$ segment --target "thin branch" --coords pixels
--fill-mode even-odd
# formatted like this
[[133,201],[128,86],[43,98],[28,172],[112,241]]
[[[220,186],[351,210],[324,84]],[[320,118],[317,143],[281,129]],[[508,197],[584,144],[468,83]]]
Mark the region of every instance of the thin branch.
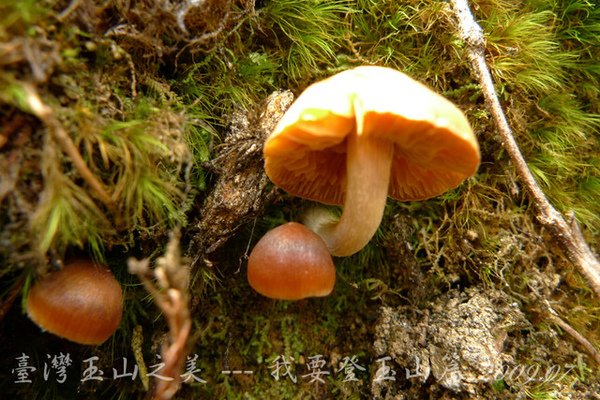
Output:
[[64,10],[60,12],[57,16],[58,21],[63,22],[81,5],[81,0],[71,0],[68,6]]
[[481,86],[487,106],[493,117],[503,144],[525,187],[538,211],[537,218],[543,226],[550,230],[561,245],[570,261],[574,264],[587,279],[593,290],[600,296],[600,263],[591,249],[586,242],[574,217],[570,216],[568,220],[552,206],[537,183],[526,162],[516,142],[495,90],[491,74],[485,60],[485,43],[482,29],[475,20],[468,4],[468,0],[449,0],[457,20],[459,35],[465,42],[467,46],[467,54],[473,71]]
[[86,182],[96,194],[102,203],[117,217],[118,215],[115,203],[104,187],[104,186],[88,168],[79,151],[61,124],[56,117],[51,107],[45,104],[40,97],[35,89],[30,85],[24,84],[23,87],[26,92],[26,98],[27,104],[31,112],[45,124],[53,138],[61,148],[69,157],[74,166]]
[[588,353],[594,360],[596,364],[600,366],[600,354],[598,350],[593,346],[591,342],[582,335],[565,321],[559,317],[557,312],[553,309],[546,300],[547,314],[548,318],[557,325],[570,335],[578,342],[579,342]]
[[[163,346],[162,353],[162,361],[164,365],[161,374],[165,376],[158,380],[152,398],[158,400],[167,400],[172,398],[180,387],[182,370],[185,363],[188,351],[188,341],[192,325],[188,303],[189,269],[181,263],[181,257],[179,247],[179,230],[172,233],[164,256],[158,259],[154,271],[150,271],[148,259],[138,260],[131,257],[128,261],[129,272],[137,275],[144,285],[146,289],[153,297],[155,302],[165,316],[169,329],[169,343]],[[154,283],[153,278],[158,282]]]

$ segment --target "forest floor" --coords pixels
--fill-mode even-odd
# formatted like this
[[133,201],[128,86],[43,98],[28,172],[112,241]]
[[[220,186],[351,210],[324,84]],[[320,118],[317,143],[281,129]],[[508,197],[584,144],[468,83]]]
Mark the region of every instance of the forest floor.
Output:
[[[182,386],[175,399],[563,399],[600,399],[600,300],[566,255],[555,237],[537,221],[535,208],[505,152],[478,83],[472,75],[448,3],[428,0],[386,1],[354,0],[230,0],[178,1],[8,0],[0,3],[0,389],[2,399],[147,399],[157,381],[163,381],[161,351],[168,339],[169,325],[138,277],[126,271],[129,257],[148,258],[153,266],[165,251],[171,231],[180,230],[182,261],[190,275],[186,291],[192,322]],[[272,184],[263,171],[262,144],[294,99],[312,82],[365,63],[399,69],[453,101],[467,116],[479,141],[482,159],[477,175],[443,195],[423,202],[388,201],[380,228],[368,246],[353,256],[335,259],[337,282],[330,296],[290,302],[267,299],[251,289],[246,276],[247,256],[260,237],[274,226],[299,219],[316,203],[295,197]],[[584,0],[476,0],[471,5],[485,33],[486,57],[501,101],[527,163],[551,202],[565,215],[573,213],[594,252],[600,244],[600,7]],[[79,345],[42,331],[26,316],[26,295],[33,284],[69,260],[86,256],[108,266],[124,289],[124,314],[117,332],[100,346]],[[588,349],[572,332],[589,342]]]

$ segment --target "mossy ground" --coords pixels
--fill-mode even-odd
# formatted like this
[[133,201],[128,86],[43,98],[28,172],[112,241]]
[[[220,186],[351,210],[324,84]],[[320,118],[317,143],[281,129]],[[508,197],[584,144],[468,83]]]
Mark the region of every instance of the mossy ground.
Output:
[[[406,380],[400,383],[407,397],[450,398],[589,398],[599,387],[598,367],[567,334],[545,317],[547,300],[559,315],[600,349],[600,305],[581,276],[566,259],[551,236],[536,223],[535,211],[502,149],[480,91],[467,66],[464,45],[456,36],[447,3],[435,1],[314,0],[169,2],[7,1],[0,3],[0,270],[3,310],[9,307],[11,290],[24,280],[22,292],[52,261],[84,253],[108,263],[125,288],[125,316],[113,339],[98,348],[78,346],[42,333],[25,316],[17,299],[1,322],[0,391],[14,398],[144,398],[142,380],[127,378],[81,383],[87,359],[95,355],[106,377],[123,370],[122,357],[128,358],[130,373],[135,359],[131,343],[135,326],[142,326],[144,342],[138,346],[150,371],[167,328],[149,296],[125,267],[127,256],[154,257],[162,253],[170,229],[178,225],[191,232],[204,211],[199,207],[217,178],[206,164],[216,153],[236,113],[256,114],[258,105],[271,91],[288,88],[298,94],[307,84],[345,68],[370,63],[398,68],[447,96],[466,112],[480,141],[483,159],[478,174],[455,190],[425,203],[388,203],[382,227],[370,245],[354,257],[336,260],[338,282],[332,296],[292,303],[267,300],[252,292],[244,277],[248,250],[269,227],[297,218],[309,204],[279,192],[262,214],[243,226],[211,258],[211,266],[198,263],[192,272],[193,348],[202,382],[184,386],[176,398],[280,399],[371,398],[371,381],[378,366],[373,352],[374,328],[380,305],[425,308],[448,290],[478,286],[503,291],[527,317],[528,325],[508,330],[507,349],[517,365],[574,366],[565,378],[515,382],[500,380],[479,387],[475,395],[451,392],[429,381],[422,385]],[[574,211],[591,246],[600,246],[600,7],[587,0],[478,0],[471,4],[486,34],[487,61],[524,156],[550,200],[562,212]],[[31,84],[68,132],[92,172],[106,185],[119,210],[116,214],[99,202],[44,126],[31,113],[25,96]],[[59,353],[69,353],[73,360],[65,383],[57,383],[54,369],[45,381],[43,364]],[[37,368],[31,384],[14,384],[16,358],[25,352]],[[273,365],[277,356],[292,357],[296,384],[285,376],[275,382]],[[355,370],[358,382],[345,382],[338,362],[354,355],[365,371]],[[310,356],[323,355],[326,383],[310,383]],[[252,370],[254,374],[224,375],[226,369]]]

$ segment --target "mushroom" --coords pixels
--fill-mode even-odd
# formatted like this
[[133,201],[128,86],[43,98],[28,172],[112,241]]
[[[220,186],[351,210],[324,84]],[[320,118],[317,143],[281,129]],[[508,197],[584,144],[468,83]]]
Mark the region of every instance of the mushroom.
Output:
[[102,343],[114,333],[119,325],[122,317],[122,288],[110,271],[105,267],[88,260],[78,260],[64,266],[61,270],[51,273],[46,277],[38,281],[29,292],[26,303],[27,313],[34,322],[43,329],[59,336],[81,344],[97,345]]
[[335,282],[335,267],[325,244],[320,237],[303,225],[295,222],[290,222],[279,226],[267,232],[259,241],[254,248],[248,259],[248,282],[259,293],[269,298],[284,300],[297,300],[309,297],[327,296],[333,289]]
[[304,222],[322,238],[333,256],[348,256],[362,249],[374,235],[381,221],[388,194],[397,200],[421,200],[433,197],[457,186],[476,171],[480,160],[478,143],[464,114],[449,101],[399,71],[383,67],[363,66],[342,72],[309,86],[295,101],[266,140],[264,147],[265,169],[271,181],[291,194],[327,204],[343,205],[343,213],[339,219],[323,218],[323,212],[310,214]]

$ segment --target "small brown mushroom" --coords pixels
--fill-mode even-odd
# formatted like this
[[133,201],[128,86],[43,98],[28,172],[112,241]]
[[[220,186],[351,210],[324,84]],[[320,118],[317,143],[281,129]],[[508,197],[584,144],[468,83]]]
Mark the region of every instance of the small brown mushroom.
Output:
[[420,200],[430,198],[458,185],[476,171],[480,160],[478,143],[467,120],[461,111],[449,101],[399,71],[383,67],[363,66],[342,72],[308,87],[290,107],[264,144],[265,170],[272,182],[294,195],[327,204],[344,205],[343,213],[338,222],[320,218],[307,218],[305,224],[323,238],[333,256],[347,256],[359,251],[373,236],[381,221],[388,194],[397,200]]
[[334,288],[336,271],[331,257],[325,244],[320,237],[301,224],[290,222],[273,229],[266,233],[255,246],[248,260],[248,280],[251,286],[259,293],[269,298],[284,300],[297,300],[309,297],[317,297],[329,295]]
[[111,272],[105,267],[88,260],[78,260],[64,266],[62,270],[51,273],[46,277],[37,282],[30,290],[27,299],[27,312],[30,318],[44,330],[77,343],[95,345],[103,343],[115,332],[120,323],[122,316],[122,288]]

